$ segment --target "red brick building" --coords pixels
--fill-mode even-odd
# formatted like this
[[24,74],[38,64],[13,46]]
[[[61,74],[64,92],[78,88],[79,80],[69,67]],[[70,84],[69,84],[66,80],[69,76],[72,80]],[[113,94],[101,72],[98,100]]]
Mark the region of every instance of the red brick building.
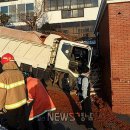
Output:
[[130,0],[102,0],[101,6],[98,14],[97,21],[95,29],[95,33],[97,37],[97,42],[100,52],[102,64],[102,68],[103,80],[102,78],[103,84],[103,88],[102,88],[104,96],[104,99],[108,101],[112,107],[113,112],[117,113],[126,114],[130,114]]

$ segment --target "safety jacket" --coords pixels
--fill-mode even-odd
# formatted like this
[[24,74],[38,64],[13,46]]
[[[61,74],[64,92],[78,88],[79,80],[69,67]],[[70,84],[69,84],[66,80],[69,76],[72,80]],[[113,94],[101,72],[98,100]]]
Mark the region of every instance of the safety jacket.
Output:
[[50,111],[54,111],[56,109],[54,104],[51,98],[48,94],[45,88],[39,79],[30,77],[27,78],[27,82],[28,96],[29,100],[28,102],[32,101],[33,100],[34,102],[29,116],[29,120],[33,120],[33,119],[37,118],[45,113]]
[[27,103],[26,96],[26,92],[24,78],[22,72],[18,69],[17,65],[13,62],[9,62],[4,64],[2,70],[3,68],[3,72],[0,75],[0,109],[4,108],[8,110],[15,109],[16,109],[22,106]]

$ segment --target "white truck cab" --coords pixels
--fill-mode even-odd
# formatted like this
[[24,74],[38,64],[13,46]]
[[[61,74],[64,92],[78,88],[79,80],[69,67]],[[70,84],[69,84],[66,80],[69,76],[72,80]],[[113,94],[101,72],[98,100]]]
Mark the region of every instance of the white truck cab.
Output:
[[[90,67],[92,55],[92,47],[89,46],[89,45],[81,43],[69,41],[67,40],[63,40],[59,35],[51,34],[46,39],[44,43],[52,46],[53,50],[51,54],[50,59],[51,59],[49,64],[53,65],[53,70],[55,70],[57,75],[56,82],[59,81],[59,86],[62,87],[62,82],[61,84],[63,77],[64,79],[64,74],[69,74],[69,79],[72,80],[68,82],[70,82],[70,86],[74,85],[73,84],[72,82],[76,82],[75,81],[79,74],[79,70],[78,68],[79,66],[91,68]],[[49,40],[50,39],[52,40]]]
[[62,69],[62,70],[67,72],[74,76],[74,77],[78,77],[79,72],[78,71],[78,67],[79,65],[83,65],[86,66],[90,68],[91,59],[92,53],[92,48],[89,46],[84,44],[80,44],[78,43],[65,40],[61,40],[59,45],[56,58],[55,63],[55,69],[59,70]]

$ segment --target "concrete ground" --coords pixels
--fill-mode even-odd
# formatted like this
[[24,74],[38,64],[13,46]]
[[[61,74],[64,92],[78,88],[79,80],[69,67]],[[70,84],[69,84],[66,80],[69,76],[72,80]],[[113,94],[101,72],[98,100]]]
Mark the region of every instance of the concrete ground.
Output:
[[83,125],[79,125],[75,122],[53,122],[53,128],[52,126],[53,129],[51,130],[87,130],[85,126]]
[[130,115],[125,115],[119,114],[115,114],[117,118],[121,120],[122,121],[126,122],[126,123],[130,124]]

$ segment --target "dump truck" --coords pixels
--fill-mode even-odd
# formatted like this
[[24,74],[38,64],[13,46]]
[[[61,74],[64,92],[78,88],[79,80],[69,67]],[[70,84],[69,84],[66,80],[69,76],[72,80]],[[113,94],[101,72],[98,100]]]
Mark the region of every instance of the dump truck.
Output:
[[0,58],[3,54],[7,53],[11,53],[14,56],[17,63],[19,67],[29,69],[31,65],[31,67],[33,72],[35,72],[35,76],[39,77],[41,80],[42,78],[46,81],[50,81],[54,84],[58,83],[61,88],[63,87],[62,84],[63,79],[66,77],[65,74],[69,75],[68,76],[68,82],[71,87],[73,87],[77,78],[79,74],[79,70],[78,67],[81,66],[88,67],[90,68],[92,53],[92,47],[86,44],[73,41],[67,39],[60,35],[56,34],[51,34],[47,35],[36,32],[23,31],[2,27],[0,27]]

